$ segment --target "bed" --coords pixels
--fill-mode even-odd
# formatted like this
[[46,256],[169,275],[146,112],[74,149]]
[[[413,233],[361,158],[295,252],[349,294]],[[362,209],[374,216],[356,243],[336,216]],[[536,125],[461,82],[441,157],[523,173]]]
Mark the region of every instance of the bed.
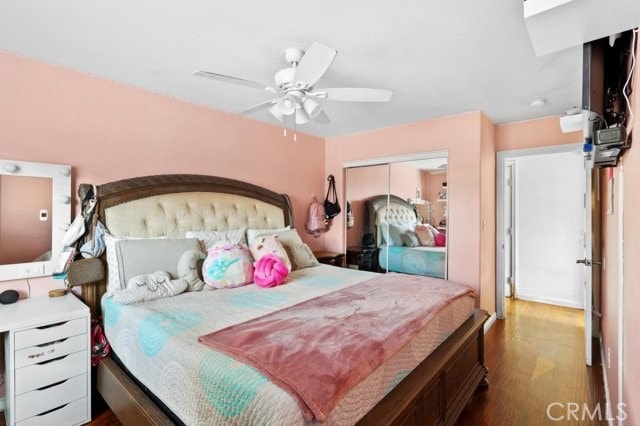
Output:
[[392,225],[413,229],[419,221],[419,215],[414,206],[396,195],[378,195],[365,200],[364,206],[365,216],[363,223],[363,234],[369,234],[374,236],[375,244],[379,249],[378,263],[381,270],[398,272],[444,279],[446,275],[446,247],[426,246],[409,247],[405,245],[389,244],[385,236],[389,232],[385,227]]
[[[81,295],[96,316],[103,314],[105,331],[115,352],[97,365],[95,388],[123,423],[142,424],[203,424],[209,422],[235,424],[302,424],[309,423],[290,394],[250,367],[197,343],[198,336],[236,324],[241,325],[287,307],[317,300],[367,283],[369,278],[380,275],[325,265],[292,271],[288,284],[260,293],[251,285],[232,289],[184,294],[170,298],[124,306],[114,305],[106,295],[107,280],[81,287]],[[487,317],[486,312],[474,308],[475,301],[468,297],[460,297],[458,302],[450,304],[406,345],[344,396],[326,418],[327,424],[426,424],[453,423],[479,384],[486,384],[487,371],[484,365],[483,324]],[[241,225],[254,228],[280,228],[294,225],[291,204],[288,197],[251,184],[224,178],[195,175],[163,175],[129,179],[98,186],[99,217],[113,234],[131,237],[183,236],[185,227],[201,226],[209,230],[233,229]],[[148,317],[162,315],[161,323],[176,320],[160,331],[149,326]],[[202,365],[221,364],[216,373],[208,372],[203,380]],[[219,396],[222,381],[233,393]],[[80,192],[88,190],[88,186],[80,185]],[[208,209],[197,205],[201,199]],[[205,312],[200,308],[217,306]]]

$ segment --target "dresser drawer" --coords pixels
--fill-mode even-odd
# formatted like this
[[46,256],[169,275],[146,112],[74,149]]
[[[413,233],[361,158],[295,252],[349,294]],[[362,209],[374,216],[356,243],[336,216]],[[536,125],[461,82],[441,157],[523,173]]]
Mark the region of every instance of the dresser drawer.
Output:
[[87,373],[88,365],[87,350],[67,355],[62,357],[16,369],[15,374],[15,391],[16,395],[20,395],[24,393],[68,379],[75,376]]
[[15,406],[15,418],[17,422],[30,418],[79,399],[87,397],[87,375],[83,374],[61,382],[38,390],[25,393],[16,397]]
[[86,318],[79,318],[73,320],[65,321],[44,326],[16,332],[14,339],[15,350],[17,350],[50,342],[76,335],[88,333]]
[[71,337],[65,338],[51,342],[18,350],[15,353],[15,364],[16,368],[21,368],[33,364],[45,361],[65,355],[83,350],[87,347],[87,334],[81,334]]
[[87,422],[90,420],[88,411],[89,407],[87,399],[86,397],[58,407],[53,410],[27,419],[16,423],[16,425],[23,426],[39,426],[62,425],[73,425]]

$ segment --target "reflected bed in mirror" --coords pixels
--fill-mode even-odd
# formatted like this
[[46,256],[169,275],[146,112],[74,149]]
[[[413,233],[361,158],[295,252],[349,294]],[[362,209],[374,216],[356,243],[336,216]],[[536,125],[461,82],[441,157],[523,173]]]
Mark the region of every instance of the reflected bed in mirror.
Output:
[[7,160],[0,160],[0,281],[51,275],[61,249],[60,242],[70,221],[71,181],[71,168],[66,165],[49,164]]

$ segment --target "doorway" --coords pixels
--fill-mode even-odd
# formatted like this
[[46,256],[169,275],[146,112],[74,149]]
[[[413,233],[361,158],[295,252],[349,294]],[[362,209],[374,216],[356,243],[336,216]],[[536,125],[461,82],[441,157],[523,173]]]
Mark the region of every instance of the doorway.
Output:
[[522,299],[583,309],[584,303],[583,271],[575,261],[581,257],[584,238],[582,219],[584,210],[584,169],[580,143],[553,147],[500,152],[497,159],[496,288],[496,309],[498,318],[504,318],[505,312],[504,298],[510,296]]

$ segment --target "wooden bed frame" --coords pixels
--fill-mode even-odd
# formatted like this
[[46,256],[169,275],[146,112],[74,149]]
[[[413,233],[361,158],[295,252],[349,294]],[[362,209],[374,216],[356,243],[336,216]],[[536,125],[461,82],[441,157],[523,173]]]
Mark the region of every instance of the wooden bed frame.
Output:
[[[412,425],[453,424],[479,385],[487,385],[487,370],[484,364],[484,323],[489,316],[484,310],[476,309],[473,315],[369,412],[360,420],[358,424],[389,424]],[[196,175],[160,175],[128,179],[97,186],[98,206],[98,218],[104,223],[106,209],[126,202],[163,194],[187,192],[209,192],[235,194],[261,200],[281,208],[284,213],[285,223],[293,227],[293,217],[291,203],[287,195],[279,194],[252,184],[225,178]],[[123,424],[150,425],[167,425],[175,423],[136,383],[110,356],[98,363],[94,385],[96,389]],[[106,282],[104,280],[81,287],[81,297],[89,306],[94,316],[100,316],[100,300],[106,289]],[[78,192],[81,197],[92,189],[91,185],[81,184]]]

